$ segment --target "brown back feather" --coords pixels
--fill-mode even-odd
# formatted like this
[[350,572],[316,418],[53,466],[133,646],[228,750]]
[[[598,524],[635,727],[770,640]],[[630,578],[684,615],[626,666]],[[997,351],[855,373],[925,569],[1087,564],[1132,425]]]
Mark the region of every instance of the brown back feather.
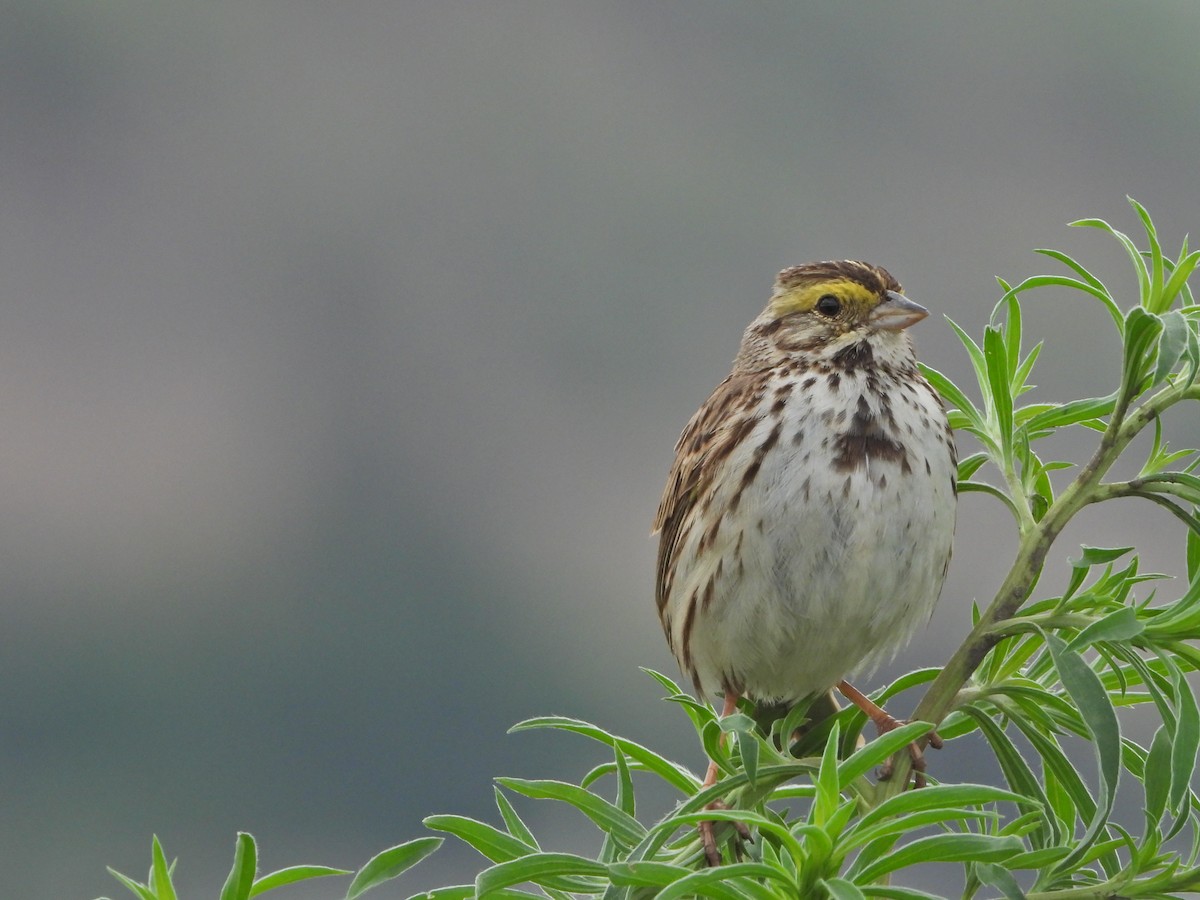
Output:
[[656,586],[656,602],[660,618],[667,600],[668,584],[676,564],[679,543],[684,534],[684,528],[698,500],[706,494],[722,469],[721,463],[741,442],[757,421],[757,417],[731,414],[760,399],[763,382],[760,373],[733,373],[722,382],[686,425],[676,445],[676,454],[651,532],[659,534]]

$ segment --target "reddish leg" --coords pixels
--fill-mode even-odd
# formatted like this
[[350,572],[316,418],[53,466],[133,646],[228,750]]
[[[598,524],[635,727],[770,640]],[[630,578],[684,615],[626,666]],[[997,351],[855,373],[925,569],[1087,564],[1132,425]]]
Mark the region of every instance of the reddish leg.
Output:
[[[836,686],[839,692],[863,711],[874,724],[878,734],[882,735],[900,726],[904,723],[896,719],[847,682],[843,680]],[[920,788],[926,785],[925,771],[926,765],[921,747],[916,742],[909,744],[909,752],[913,766],[914,788]],[[929,734],[929,744],[936,749],[942,749],[942,740],[934,731]],[[880,777],[886,780],[891,774],[891,765],[890,761],[880,769]]]
[[[714,867],[720,865],[721,858],[714,834],[714,821],[702,821],[699,826],[705,856],[709,865]],[[724,719],[736,711],[739,695],[727,689],[720,718]],[[719,769],[715,761],[710,761],[702,789],[712,787],[718,780]],[[747,827],[740,823],[735,823],[739,833],[746,840],[751,839]],[[723,801],[715,800],[706,805],[706,809],[723,809],[727,808]],[[722,747],[724,744],[725,736],[723,733],[719,739]]]

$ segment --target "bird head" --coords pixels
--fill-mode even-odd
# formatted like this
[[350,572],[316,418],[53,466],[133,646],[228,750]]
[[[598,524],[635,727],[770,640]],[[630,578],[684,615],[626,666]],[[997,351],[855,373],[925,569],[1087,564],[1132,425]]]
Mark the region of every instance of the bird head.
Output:
[[[926,317],[928,310],[904,296],[897,280],[884,269],[860,261],[847,260],[810,263],[785,269],[779,274],[771,300],[746,335],[747,341],[765,342],[774,350],[789,356],[798,353],[819,356],[829,356],[866,342],[873,349],[912,352],[904,329]],[[759,344],[759,353],[767,348]]]

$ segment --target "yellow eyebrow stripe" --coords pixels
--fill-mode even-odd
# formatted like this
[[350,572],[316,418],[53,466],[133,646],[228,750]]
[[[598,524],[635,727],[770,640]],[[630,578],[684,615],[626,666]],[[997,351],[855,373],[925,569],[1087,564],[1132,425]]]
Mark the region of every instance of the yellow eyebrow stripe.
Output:
[[777,316],[783,316],[812,309],[819,298],[827,294],[833,294],[849,306],[872,307],[877,303],[879,298],[870,290],[861,284],[851,279],[827,279],[801,285],[776,295],[771,302],[771,312]]

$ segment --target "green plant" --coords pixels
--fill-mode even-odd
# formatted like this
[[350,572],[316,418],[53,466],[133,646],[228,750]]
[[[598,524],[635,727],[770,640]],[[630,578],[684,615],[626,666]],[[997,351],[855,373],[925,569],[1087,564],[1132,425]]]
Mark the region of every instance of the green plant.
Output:
[[[722,720],[663,675],[651,673],[690,720],[703,747],[723,772],[717,786],[701,791],[699,776],[644,746],[577,719],[543,718],[522,723],[513,730],[553,729],[582,735],[607,747],[609,757],[576,783],[499,778],[496,797],[502,828],[452,814],[426,818],[429,830],[456,836],[490,861],[473,883],[429,891],[432,899],[545,897],[672,898],[932,898],[902,884],[911,867],[933,861],[962,863],[962,897],[1047,898],[1166,898],[1200,891],[1200,804],[1191,786],[1200,738],[1200,711],[1187,677],[1200,663],[1200,488],[1196,450],[1169,450],[1161,418],[1176,406],[1200,399],[1200,313],[1187,282],[1200,260],[1185,244],[1175,260],[1165,256],[1146,210],[1131,201],[1147,235],[1147,251],[1100,219],[1074,223],[1104,230],[1124,246],[1138,276],[1139,302],[1126,312],[1097,276],[1061,251],[1039,250],[1072,272],[1007,284],[979,344],[954,325],[977,376],[980,404],[936,370],[923,370],[952,408],[951,423],[980,447],[959,463],[960,489],[995,496],[1012,515],[1019,540],[1014,563],[990,604],[975,611],[973,628],[943,668],[907,673],[875,698],[924,689],[912,723],[866,744],[859,739],[866,719],[855,707],[809,723],[805,705],[771,721],[756,722],[749,707]],[[1042,344],[1023,349],[1021,301],[1027,292],[1048,286],[1067,288],[1100,300],[1121,340],[1121,368],[1112,393],[1063,403],[1023,403]],[[1133,547],[1083,548],[1056,595],[1033,599],[1049,550],[1070,520],[1087,506],[1126,497],[1141,497],[1162,507],[1179,521],[1188,579],[1181,590],[1142,568]],[[948,745],[973,733],[993,752],[1006,785],[942,784],[905,792],[910,761],[903,747],[935,726]],[[603,836],[594,858],[543,849],[512,804],[510,795],[565,802],[588,818]],[[425,838],[389,850],[358,874],[356,896],[435,850],[439,838]],[[706,868],[694,826],[703,819],[743,823],[756,833],[752,844],[740,843],[732,826],[722,829],[724,866]],[[1092,455],[1077,462],[1043,458],[1044,439],[1062,428],[1090,429],[1096,435]],[[657,779],[679,795],[674,807],[649,824],[636,816],[635,779]],[[154,867],[146,886],[117,875],[142,899],[170,900],[170,871],[155,841]],[[1159,723],[1146,747],[1121,732],[1119,709],[1143,707]],[[1121,776],[1135,780],[1145,814],[1119,822],[1113,806]],[[1149,453],[1135,478],[1108,478],[1142,433],[1151,434]],[[241,873],[221,899],[254,896],[281,873],[254,882],[240,835]],[[1063,745],[1090,746],[1095,768],[1084,777]],[[890,758],[896,772],[887,782],[869,776]],[[721,798],[729,810],[704,809]]]

